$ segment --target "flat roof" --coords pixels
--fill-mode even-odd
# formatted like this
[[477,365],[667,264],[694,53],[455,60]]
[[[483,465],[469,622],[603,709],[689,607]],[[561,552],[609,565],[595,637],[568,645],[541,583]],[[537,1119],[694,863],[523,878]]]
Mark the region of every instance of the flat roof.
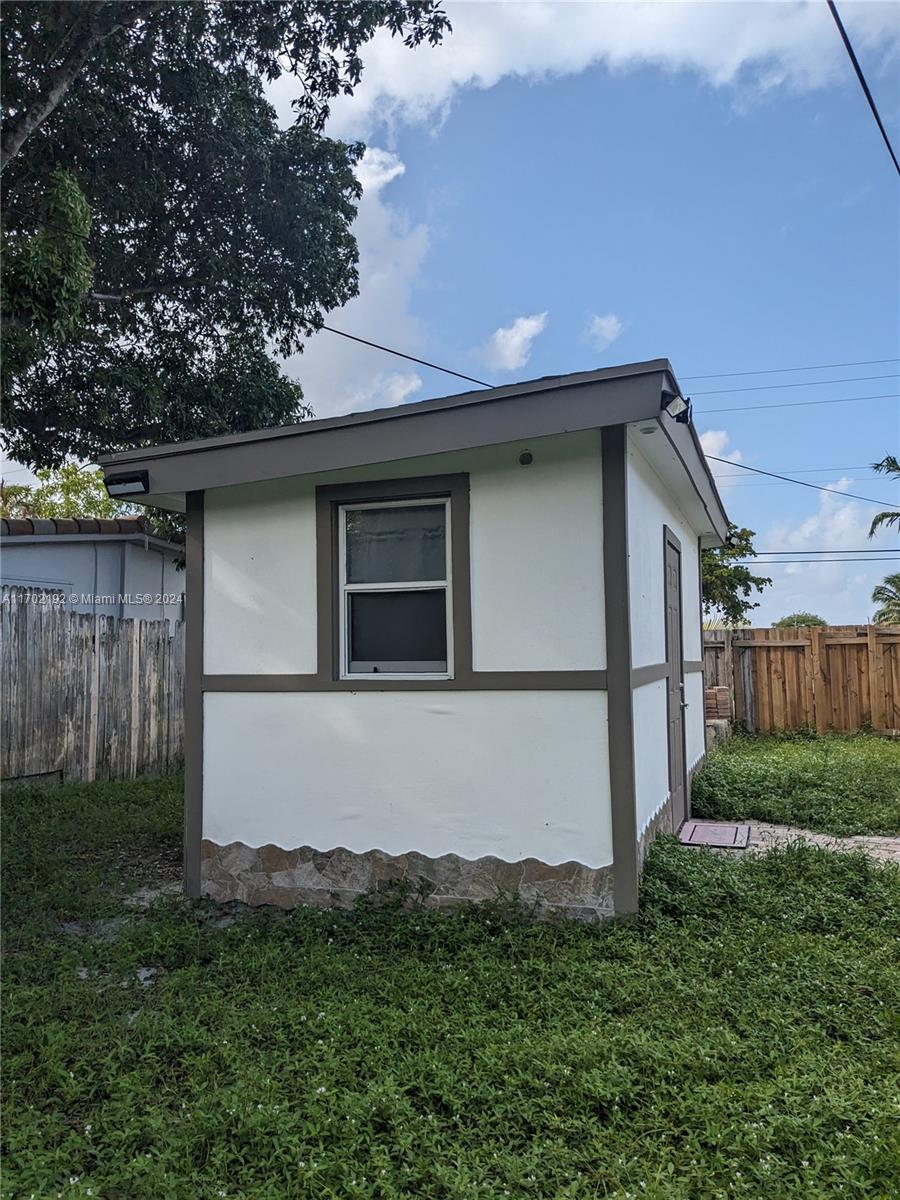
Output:
[[662,391],[681,392],[668,359],[658,359],[539,379],[272,428],[130,450],[99,458],[106,480],[119,473],[147,471],[149,494],[128,496],[128,500],[181,511],[186,492],[299,475],[332,471],[639,421],[658,420],[706,511],[713,531],[723,540],[727,531],[727,518],[692,423],[677,422],[662,411]]

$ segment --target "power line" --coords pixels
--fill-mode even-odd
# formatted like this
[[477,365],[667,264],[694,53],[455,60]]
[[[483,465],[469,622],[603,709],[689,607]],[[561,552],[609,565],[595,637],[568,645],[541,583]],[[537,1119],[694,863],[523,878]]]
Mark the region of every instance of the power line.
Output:
[[825,487],[804,481],[793,479],[783,475],[738,463],[712,455],[705,455],[708,460],[725,463],[729,465],[736,466],[744,470],[793,483],[797,485],[837,495],[846,499],[851,498],[882,506],[887,502],[883,500],[877,500],[841,491],[837,489]]
[[[758,482],[754,481],[730,483],[724,485],[730,492],[734,490],[744,490],[757,488],[781,486],[788,486],[788,482],[779,480],[775,481]],[[841,477],[842,481],[847,483],[866,482],[880,482],[876,480],[868,479],[861,480],[856,477],[843,475]],[[833,476],[816,481],[810,481],[826,485],[833,480]],[[718,475],[713,475],[717,482],[725,477]],[[790,482],[798,482],[793,478]],[[891,503],[888,499],[884,503]]]
[[852,563],[865,563],[888,562],[897,563],[897,558],[869,558],[849,559],[831,558],[809,559],[783,559],[779,561],[761,561],[757,558],[749,559],[731,560],[742,565],[769,566],[780,566],[796,564],[819,565],[823,563],[841,563],[845,565]]
[[893,378],[900,378],[900,372],[881,375],[812,381],[766,385],[753,385],[749,387],[742,387],[710,390],[691,393],[695,395],[722,394],[763,390],[776,390],[801,387],[816,386],[871,380],[877,380]]
[[892,146],[871,92],[833,0],[827,0],[829,9],[842,39],[856,74],[897,172],[900,176],[900,164]]
[[[443,366],[324,324],[320,328],[342,337],[381,351],[473,383],[489,389],[494,385]],[[852,402],[888,398],[900,398],[900,395],[891,393],[859,397],[842,398],[817,401],[789,402],[752,406],[752,411],[767,409]],[[702,409],[694,410],[700,415],[747,411],[745,406],[735,406],[726,408]],[[861,379],[896,378],[900,375],[892,375],[882,376],[868,376]],[[853,382],[859,380],[815,381],[819,383]],[[873,364],[879,362],[894,362],[900,359],[888,359],[884,360],[871,360]],[[728,391],[758,390],[750,387],[750,389],[724,389]],[[774,385],[775,387],[804,386],[805,385]],[[783,370],[798,370],[807,368],[787,368]],[[717,394],[711,391],[694,394]],[[854,364],[834,364],[837,366]]]
[[742,405],[710,409],[701,409],[693,410],[698,414],[711,414],[745,412],[755,412],[770,409],[781,409],[791,407],[816,406],[881,399],[883,398],[900,399],[900,394],[892,393],[855,397],[835,398],[807,401],[779,402],[771,404],[753,405]]
[[882,365],[900,361],[897,357],[880,360],[863,360],[859,361],[779,368],[746,370],[731,372],[722,372],[714,374],[679,376],[684,380],[698,380],[727,377],[748,376],[763,374],[798,372],[813,370],[846,368],[854,366],[873,365]]
[[[782,469],[784,474],[792,474],[813,473],[811,474],[862,470],[871,470],[871,466],[822,467],[801,469]],[[727,473],[716,474],[716,478],[740,477],[738,472],[734,475]]]
[[495,385],[486,382],[406,353],[386,347],[358,336],[350,334],[327,325],[323,324],[320,328],[337,335],[416,363],[448,374],[486,388],[493,388]]
[[808,555],[837,554],[864,554],[881,553],[900,554],[900,548],[893,550],[880,547],[873,548],[851,549],[803,550],[797,548],[789,550],[772,551],[760,550],[756,552],[758,556],[789,555],[795,555],[799,554]]

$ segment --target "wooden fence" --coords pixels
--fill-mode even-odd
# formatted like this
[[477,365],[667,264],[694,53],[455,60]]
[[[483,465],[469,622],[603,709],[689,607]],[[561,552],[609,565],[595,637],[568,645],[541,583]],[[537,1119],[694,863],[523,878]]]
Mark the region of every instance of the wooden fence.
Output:
[[158,774],[179,767],[182,758],[184,633],[182,622],[146,621],[74,613],[61,606],[50,592],[4,587],[0,593],[3,698],[0,707],[0,774],[4,779],[47,776],[78,780],[130,778],[140,774]]
[[718,630],[704,631],[704,668],[708,712],[713,708],[722,716],[722,694],[711,689],[730,689],[732,717],[751,731],[768,732],[779,730],[853,731],[867,726],[879,731],[900,731],[900,625],[880,626],[849,626]]

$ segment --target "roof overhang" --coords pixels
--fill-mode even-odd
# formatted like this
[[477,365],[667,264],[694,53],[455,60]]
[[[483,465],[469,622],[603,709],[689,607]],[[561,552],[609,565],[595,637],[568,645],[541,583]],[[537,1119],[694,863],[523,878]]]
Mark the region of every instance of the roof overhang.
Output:
[[95,543],[104,545],[108,543],[128,543],[177,557],[184,555],[184,547],[152,535],[134,534],[99,534],[84,533],[80,534],[0,534],[0,545],[9,548],[19,545],[43,544],[48,545],[80,543]]
[[118,473],[148,472],[148,493],[129,496],[129,501],[183,512],[187,492],[300,475],[322,473],[647,420],[658,420],[709,514],[710,532],[724,541],[728,523],[692,424],[676,421],[662,411],[663,391],[681,393],[667,359],[657,360],[537,380],[289,426],[124,452],[99,459],[106,479]]

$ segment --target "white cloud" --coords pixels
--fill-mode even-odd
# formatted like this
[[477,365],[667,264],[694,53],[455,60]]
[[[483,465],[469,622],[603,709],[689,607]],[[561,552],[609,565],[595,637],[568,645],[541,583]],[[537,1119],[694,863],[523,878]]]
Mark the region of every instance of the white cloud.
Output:
[[617,315],[611,313],[604,315],[593,315],[588,325],[587,336],[596,350],[605,351],[623,332],[624,326],[621,320]]
[[[367,148],[357,174],[365,188],[354,227],[360,250],[360,294],[340,310],[328,314],[327,323],[345,331],[417,355],[426,347],[424,326],[410,312],[411,293],[428,250],[429,231],[425,225],[411,226],[401,213],[387,203],[384,193],[406,168],[397,155],[376,147]],[[320,418],[400,403],[422,386],[420,376],[399,364],[394,371],[384,353],[323,331],[307,341],[303,353],[293,356],[284,363],[287,374],[301,382],[306,400]]]
[[524,367],[529,360],[533,341],[545,329],[548,313],[546,312],[517,318],[510,326],[498,328],[491,337],[482,353],[487,364],[495,370],[511,371]]
[[[700,435],[700,441],[705,455],[727,460],[727,462],[738,464],[742,461],[742,454],[740,450],[729,450],[730,436],[725,430],[707,430]],[[724,491],[736,482],[731,476],[739,472],[730,473],[724,463],[710,461],[709,466],[720,491]]]
[[367,410],[377,407],[392,407],[402,404],[417,392],[422,386],[422,378],[415,372],[397,372],[381,371],[374,375],[369,382],[348,395],[345,402],[328,415],[340,415]]
[[[793,611],[813,611],[833,624],[862,624],[871,617],[874,607],[871,601],[872,588],[892,569],[890,562],[874,562],[867,564],[852,560],[852,556],[835,554],[836,562],[789,563],[782,565],[754,564],[753,572],[772,576],[774,583],[762,593],[760,609],[754,610],[753,624],[767,624]],[[818,510],[797,522],[782,518],[756,537],[755,544],[763,549],[797,551],[823,550],[896,549],[896,534],[883,530],[870,541],[868,531],[872,515],[879,510],[858,501],[823,492],[820,496]],[[852,482],[844,478],[828,484],[831,488],[846,490]]]
[[[532,0],[514,3],[447,3],[453,30],[437,48],[424,45],[414,52],[383,30],[363,49],[364,77],[354,96],[335,100],[329,131],[337,137],[366,137],[381,123],[418,123],[443,119],[459,91],[470,86],[486,90],[510,75],[534,81],[577,73],[602,64],[610,71],[626,71],[649,65],[669,71],[689,71],[713,87],[733,87],[741,107],[754,95],[781,87],[807,91],[847,77],[846,55],[826,7],[818,3],[765,3],[728,0],[718,3],[683,3],[671,0],[648,3],[585,3]],[[859,2],[845,5],[843,16],[855,45],[875,71],[900,48],[900,33],[893,4]],[[286,75],[268,90],[283,120],[291,120],[290,99],[299,93],[297,81]]]

